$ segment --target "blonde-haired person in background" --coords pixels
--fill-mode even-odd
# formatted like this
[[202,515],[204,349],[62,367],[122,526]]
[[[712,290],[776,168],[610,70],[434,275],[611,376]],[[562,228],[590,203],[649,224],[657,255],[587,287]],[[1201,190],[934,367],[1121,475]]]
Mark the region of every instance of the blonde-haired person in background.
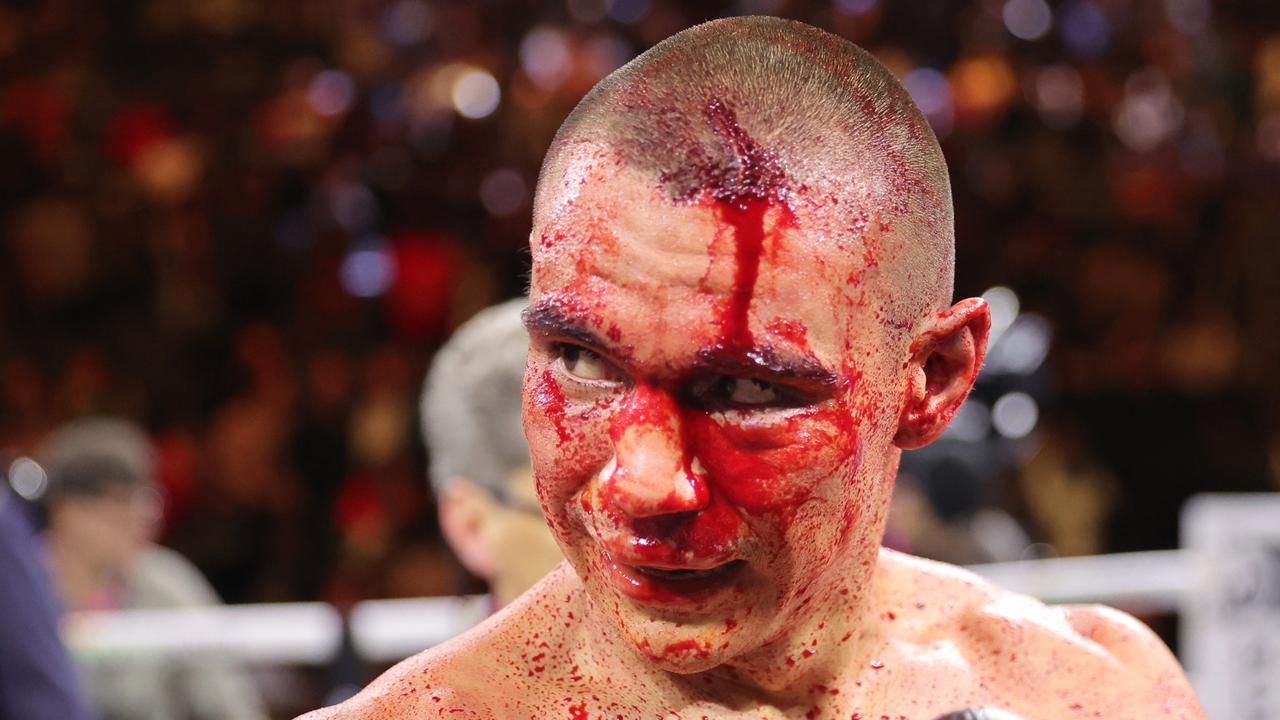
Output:
[[469,571],[488,582],[495,606],[501,607],[520,595],[553,568],[563,557],[549,530],[537,501],[528,448],[521,425],[521,387],[528,347],[528,335],[521,321],[521,312],[527,303],[522,297],[485,309],[462,325],[436,355],[424,386],[421,404],[422,429],[430,460],[430,480],[437,497],[441,530],[458,558]]

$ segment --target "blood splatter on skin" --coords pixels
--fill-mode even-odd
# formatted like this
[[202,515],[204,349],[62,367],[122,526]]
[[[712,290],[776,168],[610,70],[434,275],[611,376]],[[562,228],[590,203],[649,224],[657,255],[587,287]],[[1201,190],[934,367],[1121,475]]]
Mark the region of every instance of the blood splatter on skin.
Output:
[[566,422],[565,412],[566,400],[560,387],[552,377],[549,371],[544,371],[531,382],[530,391],[539,405],[545,408],[548,415],[552,420],[561,441],[567,443],[571,438],[571,431]]
[[[692,114],[671,109],[672,91],[654,80],[679,62],[665,55],[619,93],[628,112],[651,124],[649,135],[606,144],[571,138],[561,143],[535,220],[525,421],[541,503],[569,562],[472,633],[401,664],[348,704],[315,717],[383,719],[425,716],[607,718],[784,716],[930,720],[963,707],[1000,706],[1037,719],[1202,717],[1167,650],[1129,619],[1097,609],[1053,609],[1001,591],[966,573],[879,549],[901,445],[932,440],[962,400],[981,362],[986,307],[976,300],[906,316],[922,299],[884,278],[904,278],[901,232],[937,226],[939,216],[915,217],[921,197],[939,197],[922,172],[881,133],[871,133],[866,164],[852,169],[872,179],[837,192],[785,163],[733,87],[684,101]],[[812,60],[814,72],[852,73],[843,41],[759,19],[717,23],[727,36],[768,25],[770,42]],[[870,128],[901,116],[888,94],[853,91]],[[656,171],[638,150],[677,147],[677,167]],[[949,279],[949,269],[923,268],[928,277]],[[904,135],[921,138],[917,114]]]

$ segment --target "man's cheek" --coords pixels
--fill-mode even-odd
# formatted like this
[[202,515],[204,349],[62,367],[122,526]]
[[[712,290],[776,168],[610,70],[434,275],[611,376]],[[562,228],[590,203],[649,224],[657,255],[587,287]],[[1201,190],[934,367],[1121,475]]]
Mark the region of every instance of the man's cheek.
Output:
[[858,440],[856,431],[831,422],[821,412],[788,420],[768,428],[745,428],[719,424],[705,416],[691,418],[690,433],[696,453],[706,467],[714,485],[733,504],[750,513],[775,515],[786,525],[797,510],[817,494],[825,495],[848,480],[856,464]]
[[539,496],[544,504],[554,500],[561,502],[573,493],[607,462],[609,453],[608,438],[603,413],[598,405],[567,398],[550,369],[540,368],[531,371],[526,378],[526,432],[536,473]]

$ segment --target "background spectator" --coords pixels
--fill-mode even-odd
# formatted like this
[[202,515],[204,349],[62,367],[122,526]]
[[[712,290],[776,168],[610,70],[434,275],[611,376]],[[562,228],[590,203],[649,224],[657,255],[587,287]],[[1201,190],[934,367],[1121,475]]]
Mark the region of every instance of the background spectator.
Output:
[[[47,474],[48,487],[43,494],[48,559],[63,602],[69,610],[166,608],[215,604],[219,600],[197,569],[173,550],[153,545],[150,540],[162,503],[153,479],[153,448],[142,430],[117,419],[93,417],[74,421],[55,430],[41,447],[37,458]],[[268,717],[251,684],[230,661],[207,653],[178,657],[129,655],[124,657],[76,657],[88,682],[99,717],[105,720],[165,720],[190,717],[247,720]]]
[[505,605],[536,583],[563,558],[539,507],[528,448],[521,425],[521,389],[529,340],[520,318],[526,300],[519,298],[485,310],[464,324],[436,355],[422,393],[422,413],[425,442],[431,455],[430,476],[439,506],[441,528],[455,554],[472,573],[488,581],[495,606]]

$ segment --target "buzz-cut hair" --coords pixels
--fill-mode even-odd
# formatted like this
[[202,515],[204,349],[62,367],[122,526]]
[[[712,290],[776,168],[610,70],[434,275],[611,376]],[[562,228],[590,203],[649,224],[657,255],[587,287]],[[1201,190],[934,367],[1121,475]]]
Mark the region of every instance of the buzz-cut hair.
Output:
[[[852,42],[800,22],[768,17],[742,17],[711,21],[674,34],[601,81],[581,101],[560,128],[544,161],[535,197],[534,226],[542,226],[567,181],[575,145],[604,146],[625,165],[653,178],[673,201],[696,201],[705,195],[720,198],[745,193],[824,207],[839,229],[841,249],[868,257],[872,272],[923,301],[923,306],[897,309],[915,315],[949,305],[953,279],[954,225],[947,167],[934,133],[906,90],[882,64]],[[869,246],[892,262],[878,262]]]
[[463,324],[438,351],[425,381],[420,404],[423,437],[429,454],[429,476],[434,492],[441,493],[453,478],[463,478],[491,492],[498,500],[506,500],[507,481],[512,472],[530,463],[528,447],[521,424],[521,391],[529,340],[520,315],[528,302],[522,297],[485,309]]

